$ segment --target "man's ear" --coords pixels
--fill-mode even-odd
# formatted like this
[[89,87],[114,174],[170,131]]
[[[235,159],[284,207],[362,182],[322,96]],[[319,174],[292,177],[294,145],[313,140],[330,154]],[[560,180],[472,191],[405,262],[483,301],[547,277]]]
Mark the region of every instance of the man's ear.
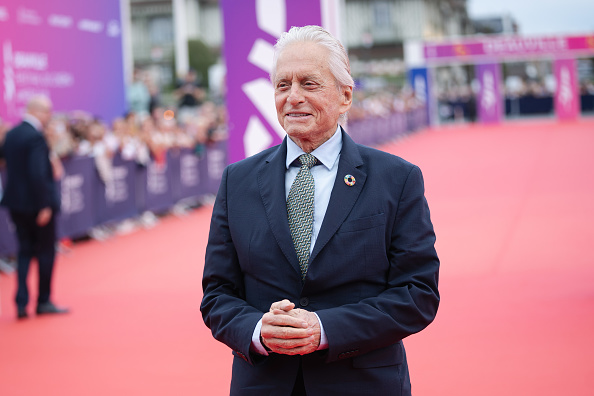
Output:
[[353,87],[347,86],[342,89],[342,94],[343,102],[341,103],[341,107],[343,107],[343,111],[340,112],[343,113],[347,112],[350,108],[352,104],[353,96]]

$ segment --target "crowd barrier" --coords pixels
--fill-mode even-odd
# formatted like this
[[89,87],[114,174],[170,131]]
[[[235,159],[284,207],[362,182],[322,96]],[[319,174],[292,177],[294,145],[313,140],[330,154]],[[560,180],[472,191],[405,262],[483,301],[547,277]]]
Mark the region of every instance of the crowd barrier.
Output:
[[[86,156],[66,158],[63,162],[65,173],[60,183],[62,206],[58,219],[58,233],[61,238],[76,238],[86,236],[94,227],[136,217],[147,211],[159,214],[167,211],[180,201],[189,200],[199,200],[204,196],[216,194],[224,168],[227,164],[227,141],[210,143],[202,156],[197,156],[189,149],[176,149],[168,151],[166,160],[162,163],[152,162],[145,166],[117,155],[113,158],[110,180],[106,183],[102,181],[96,168],[94,159]],[[360,120],[349,121],[347,128],[349,135],[358,143],[373,146],[396,139],[416,130],[427,126],[427,113],[423,107],[406,113],[395,113],[385,117],[370,117]],[[0,206],[0,257],[13,256],[17,250],[16,239],[8,211]],[[7,180],[3,174],[1,180]]]
[[[505,109],[506,115],[525,115],[548,114],[554,114],[554,98],[551,96],[538,97],[530,96],[525,96],[515,99],[506,98],[505,103]],[[582,94],[580,97],[580,109],[581,113],[589,113],[594,111],[594,94]]]
[[419,108],[405,113],[393,113],[385,117],[381,116],[369,117],[359,120],[349,120],[347,127],[348,134],[352,137],[355,142],[369,146],[374,146],[396,139],[428,125],[427,112],[425,108]]
[[582,94],[581,97],[580,103],[581,107],[581,111],[582,113],[587,112],[594,112],[594,94]]
[[552,96],[545,96],[541,97],[531,96],[523,96],[515,99],[507,98],[505,100],[505,114],[508,116],[550,114],[554,114],[554,100]]
[[[510,98],[505,98],[505,116],[526,116],[554,114],[554,98],[551,96],[538,97],[530,96],[526,96],[512,99]],[[475,103],[468,101],[458,100],[456,101],[443,101],[439,103],[443,106],[447,106],[452,110],[448,116],[443,116],[444,120],[454,118],[455,109],[459,110],[465,119],[473,119],[475,111]],[[594,112],[594,94],[584,94],[580,96],[580,111],[584,114]]]
[[[147,211],[158,214],[165,212],[181,201],[198,201],[204,196],[216,194],[222,173],[227,163],[227,152],[226,141],[209,144],[202,156],[197,156],[189,149],[174,149],[168,151],[166,159],[163,163],[151,162],[145,167],[132,160],[125,160],[118,154],[113,159],[110,180],[106,183],[101,180],[93,158],[85,156],[67,158],[63,160],[65,172],[60,184],[62,204],[58,219],[58,233],[61,238],[75,238],[85,236],[94,227],[135,217]],[[8,211],[4,208],[0,208],[0,257],[14,255],[17,249],[13,226]],[[3,174],[2,180],[7,180]]]

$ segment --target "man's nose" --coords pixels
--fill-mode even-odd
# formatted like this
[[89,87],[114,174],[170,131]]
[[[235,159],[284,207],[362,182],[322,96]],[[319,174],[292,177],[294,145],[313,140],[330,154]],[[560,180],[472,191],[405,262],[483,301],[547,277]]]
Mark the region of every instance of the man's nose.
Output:
[[293,84],[291,87],[288,99],[289,103],[294,104],[300,103],[304,101],[304,98],[300,87],[299,84]]

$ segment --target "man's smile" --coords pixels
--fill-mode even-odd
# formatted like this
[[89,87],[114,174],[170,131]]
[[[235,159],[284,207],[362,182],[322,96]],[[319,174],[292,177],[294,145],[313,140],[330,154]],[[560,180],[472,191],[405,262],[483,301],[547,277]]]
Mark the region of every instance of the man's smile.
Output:
[[302,117],[311,115],[310,113],[294,112],[290,113],[287,113],[286,116],[291,117]]

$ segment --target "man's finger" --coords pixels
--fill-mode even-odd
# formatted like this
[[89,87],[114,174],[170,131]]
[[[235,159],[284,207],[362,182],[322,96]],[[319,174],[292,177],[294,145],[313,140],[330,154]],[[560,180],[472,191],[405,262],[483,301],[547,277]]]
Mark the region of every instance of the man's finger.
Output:
[[295,306],[292,302],[287,299],[283,299],[283,300],[276,302],[273,303],[270,308],[270,311],[276,310],[289,311],[295,307]]
[[305,328],[309,327],[307,321],[303,318],[284,313],[283,314],[265,313],[262,318],[262,322],[263,326],[265,325],[280,326],[287,326],[297,328]]
[[315,351],[316,349],[314,345],[310,343],[310,344],[299,346],[292,348],[284,348],[280,347],[278,348],[272,349],[272,351],[279,354],[292,355],[303,355],[311,353]]
[[[311,349],[313,344],[313,337],[310,337],[304,338],[288,339],[276,338],[270,338],[265,340],[267,347],[273,351],[273,352],[287,354],[299,354],[303,352],[308,349]],[[287,351],[291,351],[290,353]]]

